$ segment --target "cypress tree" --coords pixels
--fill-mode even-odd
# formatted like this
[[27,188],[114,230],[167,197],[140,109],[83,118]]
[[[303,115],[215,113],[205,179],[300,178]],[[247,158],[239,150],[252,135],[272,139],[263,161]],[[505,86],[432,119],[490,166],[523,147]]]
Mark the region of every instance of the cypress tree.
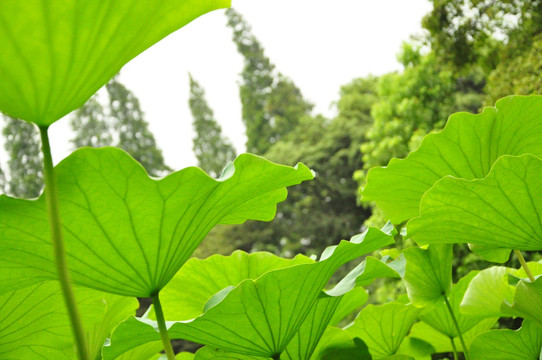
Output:
[[5,143],[4,145],[9,157],[8,163],[9,175],[9,180],[6,184],[5,189],[10,194],[18,197],[31,198],[37,197],[40,193],[43,186],[43,178],[42,159],[40,149],[41,145],[37,128],[32,124],[9,117],[6,117],[6,123],[3,129],[3,134],[5,137]]
[[229,27],[233,30],[233,40],[239,52],[244,58],[244,67],[241,74],[240,95],[242,106],[242,118],[246,127],[247,143],[247,151],[259,154],[265,153],[270,146],[275,143],[297,126],[301,117],[312,110],[312,105],[304,100],[300,91],[291,80],[275,71],[275,67],[264,53],[263,47],[252,33],[250,26],[239,13],[230,8],[226,12]]
[[104,108],[98,100],[97,96],[93,96],[80,108],[76,111],[70,123],[72,129],[75,133],[75,137],[71,141],[76,148],[88,146],[93,147],[109,146],[113,144],[113,136],[110,122],[106,115]]
[[212,110],[206,102],[204,89],[189,75],[190,83],[190,91],[189,104],[193,119],[193,126],[197,136],[193,140],[193,149],[200,167],[213,177],[218,177],[227,162],[232,160],[236,157],[236,152],[229,139],[223,137],[221,128],[215,119]]
[[157,148],[155,138],[149,129],[137,98],[132,92],[119,82],[117,77],[116,77],[106,84],[106,88],[109,95],[110,115],[114,122],[113,126],[119,137],[117,146],[125,150],[139,162],[147,171],[150,175],[157,176],[162,175],[171,170],[165,163],[161,150]]

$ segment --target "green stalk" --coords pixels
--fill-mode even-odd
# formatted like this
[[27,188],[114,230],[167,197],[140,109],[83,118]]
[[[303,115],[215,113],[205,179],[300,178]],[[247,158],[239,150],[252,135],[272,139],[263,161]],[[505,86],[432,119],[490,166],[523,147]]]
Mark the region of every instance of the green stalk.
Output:
[[56,268],[64,300],[68,313],[76,345],[79,360],[89,360],[87,341],[77,307],[67,266],[62,233],[55,174],[54,171],[51,152],[48,135],[48,126],[39,126],[41,138],[44,168],[45,186],[45,192],[54,254]]
[[450,336],[450,339],[453,351],[454,359],[454,360],[458,360],[458,353],[455,343],[452,336],[451,338]]
[[152,301],[154,308],[157,320],[158,326],[162,341],[168,360],[175,360],[175,355],[171,343],[167,330],[164,316],[161,304],[159,298],[159,292],[155,293],[157,294],[151,296]]
[[458,323],[454,315],[453,310],[446,296],[444,296],[444,300],[453,322],[458,334],[461,344],[463,348],[464,355],[466,360],[470,360],[469,359],[467,348],[464,340]]
[[531,282],[535,282],[535,279],[526,262],[520,250],[514,250],[514,252],[516,255],[522,267],[531,281]]

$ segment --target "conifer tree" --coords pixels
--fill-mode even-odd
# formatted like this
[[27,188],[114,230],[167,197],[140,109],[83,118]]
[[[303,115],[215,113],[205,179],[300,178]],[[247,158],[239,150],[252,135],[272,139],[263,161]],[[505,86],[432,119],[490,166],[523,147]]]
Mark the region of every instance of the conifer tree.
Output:
[[109,95],[110,115],[114,122],[113,126],[119,137],[117,146],[125,150],[132,156],[146,169],[148,173],[154,176],[164,175],[164,173],[171,170],[165,163],[161,150],[157,148],[155,138],[149,129],[137,98],[132,92],[119,82],[117,76],[106,84],[106,88]]
[[36,127],[32,124],[9,117],[6,117],[6,124],[2,131],[6,141],[4,145],[9,157],[8,163],[9,175],[9,180],[6,184],[5,189],[9,194],[19,197],[30,198],[38,197],[43,186],[43,174],[39,135]]
[[70,124],[76,136],[70,141],[74,144],[75,148],[86,147],[84,146],[94,147],[109,146],[113,144],[113,136],[110,122],[103,108],[96,95],[91,98],[80,108],[75,113]]
[[190,83],[190,91],[189,104],[193,119],[193,126],[197,136],[193,140],[193,149],[200,167],[213,177],[218,177],[226,164],[234,159],[236,155],[235,150],[229,139],[223,137],[221,128],[215,119],[212,110],[206,102],[204,89],[189,75]]
[[275,143],[297,126],[301,117],[312,110],[312,105],[304,100],[300,91],[293,82],[281,74],[275,71],[275,67],[264,53],[263,47],[252,33],[250,26],[239,13],[230,8],[226,12],[229,27],[233,30],[233,40],[239,52],[244,58],[244,67],[241,75],[240,96],[242,104],[242,117],[246,127],[247,143],[247,151],[259,154],[265,153],[270,146]]

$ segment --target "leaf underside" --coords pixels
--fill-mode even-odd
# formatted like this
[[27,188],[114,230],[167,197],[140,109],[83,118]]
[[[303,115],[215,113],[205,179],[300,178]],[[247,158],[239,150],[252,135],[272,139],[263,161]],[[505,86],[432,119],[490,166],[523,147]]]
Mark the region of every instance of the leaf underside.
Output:
[[144,0],[135,1],[119,0],[85,1],[73,0],[3,0],[0,9],[0,42],[3,46],[0,61],[0,110],[11,116],[44,126],[49,125],[80,106],[121,69],[127,62],[158,41],[201,15],[216,9],[230,6],[230,0],[172,0],[166,1]]
[[[230,177],[214,180],[197,168],[187,168],[158,180],[150,178],[139,164],[123,151],[115,148],[84,148],[75,152],[56,166],[61,214],[68,266],[75,284],[128,296],[147,297],[163,288],[185,262],[214,225],[241,223],[248,219],[268,221],[274,217],[277,203],[284,200],[287,194],[286,187],[314,177],[309,169],[300,164],[294,168],[274,164],[254,155],[241,155],[234,162],[234,171]],[[44,197],[32,201],[0,196],[0,232],[2,239],[0,246],[0,293],[29,285],[41,281],[56,278]]]

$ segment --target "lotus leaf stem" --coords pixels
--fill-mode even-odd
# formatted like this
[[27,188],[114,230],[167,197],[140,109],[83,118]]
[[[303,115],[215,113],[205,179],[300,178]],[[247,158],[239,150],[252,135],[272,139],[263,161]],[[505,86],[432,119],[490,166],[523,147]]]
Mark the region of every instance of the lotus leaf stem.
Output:
[[171,343],[168,333],[162,308],[159,298],[159,291],[157,293],[151,296],[152,301],[154,308],[157,320],[159,330],[166,355],[168,360],[175,360],[175,355]]
[[68,313],[76,345],[79,360],[89,360],[88,348],[85,334],[77,306],[71,283],[69,272],[67,266],[63,241],[62,228],[60,216],[57,189],[48,134],[48,126],[39,127],[42,144],[43,164],[44,162],[45,193],[54,254],[54,259],[63,297]]

